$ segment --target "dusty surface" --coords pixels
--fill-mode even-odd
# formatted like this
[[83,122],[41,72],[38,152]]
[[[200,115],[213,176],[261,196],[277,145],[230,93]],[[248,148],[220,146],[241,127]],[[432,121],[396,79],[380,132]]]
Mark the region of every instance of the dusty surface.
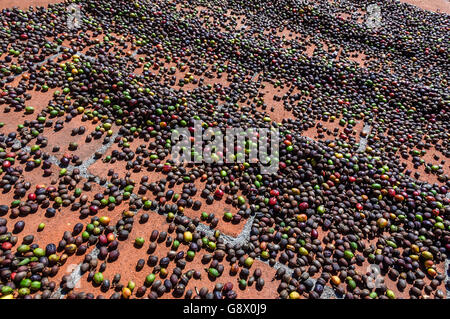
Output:
[[50,4],[55,3],[60,3],[64,1],[50,0],[25,0],[27,1],[19,0],[3,0],[0,4],[0,9],[7,8],[17,7],[24,10],[28,9],[31,6],[35,7],[40,6],[47,7],[49,3]]

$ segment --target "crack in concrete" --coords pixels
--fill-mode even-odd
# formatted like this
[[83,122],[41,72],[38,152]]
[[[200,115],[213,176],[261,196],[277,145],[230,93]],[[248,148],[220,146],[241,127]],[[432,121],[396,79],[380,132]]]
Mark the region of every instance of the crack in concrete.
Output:
[[449,270],[450,264],[450,257],[446,257],[448,258],[445,261],[445,268],[444,266],[445,272],[445,279],[446,297],[448,299],[450,299],[450,281],[449,276],[450,268]]
[[80,169],[80,176],[88,178],[89,176],[88,170],[90,166],[94,164],[98,159],[96,155],[96,153],[101,153],[99,154],[104,155],[111,146],[113,145],[116,138],[119,134],[117,131],[110,136],[110,138],[109,142],[104,144],[91,155],[91,157],[84,161],[83,162],[78,168]]
[[[84,273],[81,272],[81,267],[84,262],[81,262],[76,266],[70,274],[68,279],[67,282],[71,284],[69,285],[72,287],[76,287],[78,283],[81,279],[84,274]],[[65,290],[68,290],[61,287],[51,296],[58,299],[61,299],[69,292]],[[97,259],[100,252],[100,245],[96,244],[94,249],[87,255],[90,255],[93,259]],[[113,233],[116,237],[117,235],[117,229],[114,229]],[[136,198],[136,195],[132,194],[131,197]],[[133,210],[137,215],[138,210]],[[105,188],[107,188],[101,185],[99,185],[100,187]]]
[[[236,245],[247,243],[250,236],[251,228],[256,215],[252,215],[248,219],[239,235],[236,237],[224,234],[220,234],[225,244],[229,243],[235,246]],[[94,182],[104,189],[108,186],[101,185],[99,176],[89,175],[88,168],[98,160],[94,153],[90,158],[85,161],[78,167],[82,176],[86,178],[94,178]],[[83,275],[80,270],[83,263],[79,263],[69,276],[68,280],[74,288]],[[329,299],[334,298],[339,299],[343,297],[339,295],[331,288],[325,285],[320,299]],[[283,267],[287,273],[292,275],[293,270],[287,266],[276,261],[274,265],[270,265],[269,261],[258,257],[257,259],[267,264],[272,268],[276,270]],[[99,148],[95,153],[101,153],[102,155],[113,145],[115,138],[119,135],[116,131],[111,137],[110,141]],[[199,223],[196,228],[200,231],[202,231],[208,236],[214,236],[215,231],[203,223]],[[63,298],[67,293],[63,288],[59,288],[52,296],[56,298]],[[54,164],[60,166],[60,161],[55,156],[50,155],[48,160]],[[446,280],[448,283],[449,258],[445,262],[445,270]],[[100,251],[97,246],[90,254],[93,258],[97,258]],[[365,140],[360,144],[358,151],[362,148],[360,145],[363,144],[364,151],[367,144],[367,138],[360,138]],[[370,124],[363,127],[363,132],[369,133],[371,129]],[[306,136],[301,136],[310,142],[319,144],[319,142]],[[138,195],[131,194],[131,197],[136,200],[142,200]],[[72,170],[77,167],[72,165],[68,165],[64,167]],[[448,287],[446,287],[447,293],[445,298],[450,299],[450,295]],[[406,176],[405,177],[422,184],[425,183]],[[23,148],[29,152],[31,149],[28,145]],[[450,198],[450,193],[447,193],[445,197]],[[311,277],[315,285],[317,281]],[[21,143],[18,139],[15,143]],[[155,209],[159,212],[159,206]],[[161,214],[167,215],[165,212]],[[186,217],[190,220],[193,219]],[[116,230],[113,232],[116,234]]]

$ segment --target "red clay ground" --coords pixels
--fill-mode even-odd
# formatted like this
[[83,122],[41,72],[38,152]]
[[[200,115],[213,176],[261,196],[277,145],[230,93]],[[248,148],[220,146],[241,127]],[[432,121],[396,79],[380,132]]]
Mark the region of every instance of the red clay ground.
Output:
[[450,14],[450,5],[448,0],[400,0],[401,2],[411,4],[415,6],[419,7],[425,10]]

